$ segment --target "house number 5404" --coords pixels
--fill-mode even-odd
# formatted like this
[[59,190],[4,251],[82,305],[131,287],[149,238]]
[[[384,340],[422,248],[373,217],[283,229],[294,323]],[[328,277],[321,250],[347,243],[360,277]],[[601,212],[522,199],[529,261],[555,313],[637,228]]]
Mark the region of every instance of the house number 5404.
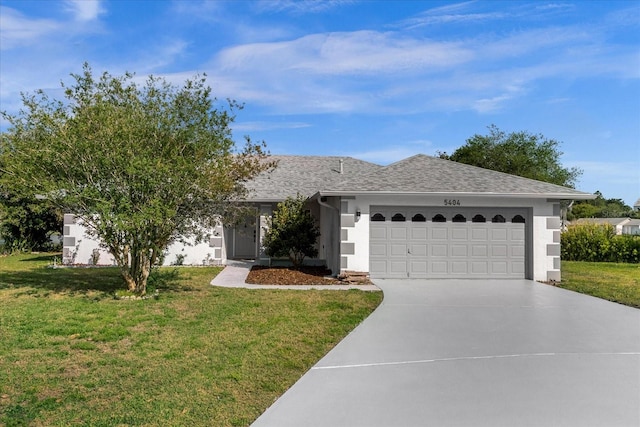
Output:
[[444,201],[444,205],[447,206],[460,206],[461,204],[460,200],[454,199],[445,199]]

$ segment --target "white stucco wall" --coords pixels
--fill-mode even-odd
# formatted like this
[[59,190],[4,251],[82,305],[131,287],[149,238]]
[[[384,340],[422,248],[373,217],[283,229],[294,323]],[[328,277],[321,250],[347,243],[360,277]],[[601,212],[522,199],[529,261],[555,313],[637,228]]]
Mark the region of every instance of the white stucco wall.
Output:
[[[97,265],[115,265],[114,258],[106,249],[100,247],[99,242],[86,234],[86,227],[73,214],[65,214],[64,219],[63,256],[63,264],[92,265],[93,250],[99,250],[99,260]],[[224,247],[224,238],[221,227],[217,227],[210,232],[210,238],[200,243],[195,243],[195,239],[186,239],[187,244],[180,242],[175,242],[168,247],[164,259],[163,265],[175,265],[178,255],[184,255],[182,265],[218,265],[226,261]]]

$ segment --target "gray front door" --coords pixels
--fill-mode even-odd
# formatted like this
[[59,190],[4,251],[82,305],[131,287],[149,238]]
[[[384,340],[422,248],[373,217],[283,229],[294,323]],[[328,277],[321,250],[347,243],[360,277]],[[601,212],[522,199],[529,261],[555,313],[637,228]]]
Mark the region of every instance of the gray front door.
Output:
[[255,217],[251,216],[234,228],[234,258],[240,258],[255,259],[257,252],[257,223]]

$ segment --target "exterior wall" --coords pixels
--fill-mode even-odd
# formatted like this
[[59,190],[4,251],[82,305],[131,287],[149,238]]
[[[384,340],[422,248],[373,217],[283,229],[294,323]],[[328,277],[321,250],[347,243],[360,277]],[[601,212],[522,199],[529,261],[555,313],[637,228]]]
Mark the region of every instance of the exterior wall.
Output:
[[329,269],[336,275],[340,272],[340,242],[342,241],[343,233],[340,226],[340,199],[336,197],[330,197],[323,201],[319,201],[319,225],[321,234],[319,238],[319,258],[324,259]]
[[[63,251],[63,263],[69,265],[75,264],[84,265],[92,265],[93,250],[98,250],[99,258],[97,265],[115,265],[114,257],[105,249],[100,247],[99,241],[90,237],[86,234],[86,227],[72,214],[64,214]],[[224,239],[222,235],[222,226],[217,226],[210,234],[209,238],[205,242],[196,244],[193,239],[186,240],[188,244],[177,242],[170,245],[165,253],[163,265],[175,265],[178,256],[184,256],[182,265],[218,265],[226,261],[226,254],[224,250]]]
[[[369,268],[369,230],[370,206],[380,205],[417,206],[445,206],[445,200],[455,200],[462,207],[510,207],[527,208],[531,215],[526,220],[529,225],[527,238],[528,264],[528,277],[539,281],[560,280],[560,204],[554,201],[511,198],[460,196],[412,196],[386,195],[384,196],[359,196],[349,199],[343,199],[341,211],[341,230],[346,230],[347,242],[354,244],[349,246],[341,245],[341,249],[348,249],[349,253],[342,253],[341,270],[368,272]],[[356,212],[360,212],[359,218]]]

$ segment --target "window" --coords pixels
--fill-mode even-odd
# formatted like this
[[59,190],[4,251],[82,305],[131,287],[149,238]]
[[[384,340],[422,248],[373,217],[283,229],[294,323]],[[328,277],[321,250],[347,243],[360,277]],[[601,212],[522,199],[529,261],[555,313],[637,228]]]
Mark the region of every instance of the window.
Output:
[[472,218],[472,222],[477,223],[484,223],[486,222],[486,218],[483,216],[479,214],[477,214]]
[[452,222],[461,223],[462,223],[466,222],[466,218],[461,214],[457,214],[452,218]]
[[423,215],[418,213],[412,217],[412,222],[426,222],[426,217]]
[[524,217],[520,215],[517,215],[512,218],[512,223],[525,223],[525,221]]
[[446,222],[446,218],[441,214],[437,214],[432,218],[432,222],[436,222],[440,223],[442,222]]
[[499,215],[495,215],[492,219],[492,223],[504,223],[506,222],[505,218],[501,215],[497,214]]
[[402,222],[406,221],[406,220],[405,216],[400,213],[395,213],[397,214],[393,215],[391,221],[394,222]]
[[376,213],[371,217],[371,221],[376,222],[384,222],[386,218],[380,213]]

